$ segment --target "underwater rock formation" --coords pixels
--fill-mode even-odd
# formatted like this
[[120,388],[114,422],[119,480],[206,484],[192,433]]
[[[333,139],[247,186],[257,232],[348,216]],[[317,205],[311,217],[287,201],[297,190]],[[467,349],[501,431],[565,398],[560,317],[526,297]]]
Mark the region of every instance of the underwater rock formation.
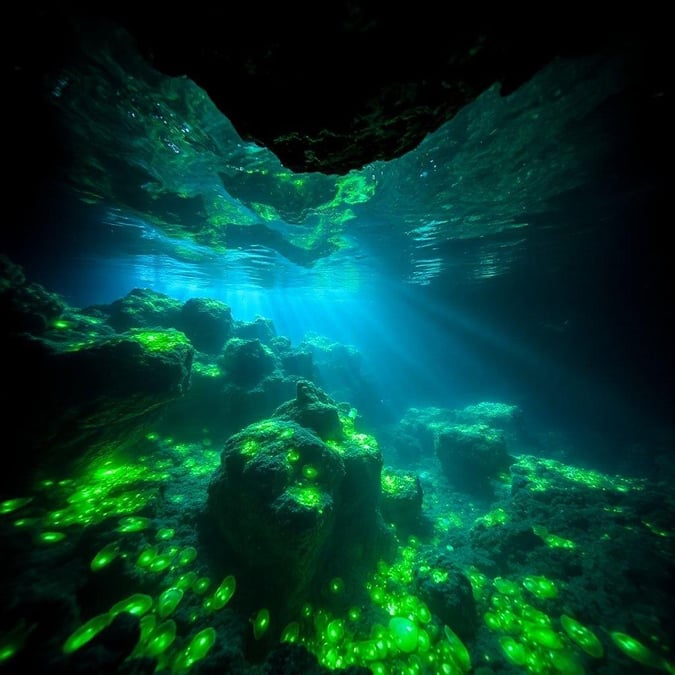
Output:
[[208,508],[220,536],[236,561],[238,572],[261,583],[265,603],[274,607],[288,603],[289,608],[297,609],[299,601],[306,596],[315,575],[322,551],[331,535],[339,504],[339,487],[345,476],[344,463],[340,455],[326,445],[312,432],[292,422],[269,420],[248,427],[228,440],[221,456],[221,466],[209,485]]
[[274,353],[257,338],[251,339],[231,338],[226,344],[222,355],[221,366],[228,380],[235,385],[246,388],[250,388],[259,384],[263,378],[273,372],[276,367],[276,359]]
[[317,386],[308,380],[298,380],[297,385],[296,398],[281,405],[274,413],[274,417],[295,421],[302,426],[312,429],[323,441],[334,440],[339,440],[343,438],[343,431],[336,402]]
[[303,599],[313,596],[319,587],[341,571],[358,576],[360,570],[378,554],[384,528],[379,513],[380,481],[382,458],[374,438],[354,432],[349,416],[339,418],[337,409],[323,391],[301,380],[296,399],[283,405],[274,417],[248,426],[227,441],[221,457],[221,465],[209,484],[207,509],[210,521],[207,529],[215,528],[215,534],[208,538],[216,556],[236,565],[238,575],[244,575],[257,589],[251,592],[254,599],[274,608],[275,614],[290,618]]
[[90,312],[95,311],[107,315],[106,322],[116,330],[120,332],[134,328],[165,328],[178,327],[182,302],[151,289],[135,288],[125,296],[107,305],[99,305],[86,309]]
[[507,472],[514,459],[508,454],[505,440],[502,433],[484,424],[463,425],[458,424],[444,427],[436,436],[436,452],[449,482],[458,489],[479,494],[491,493],[491,482],[498,478],[500,473]]
[[276,330],[273,321],[264,317],[257,316],[253,321],[235,321],[233,327],[233,336],[239,338],[246,340],[258,339],[261,343],[269,346],[276,336]]
[[33,464],[65,471],[71,463],[93,455],[110,444],[129,444],[139,437],[167,403],[183,395],[188,389],[194,350],[183,333],[173,330],[132,330],[117,334],[98,319],[74,309],[36,284],[28,284],[16,267],[5,263],[0,302],[5,305],[9,331],[3,332],[3,353],[12,359],[13,368],[8,368],[3,407],[11,424],[9,431],[17,463],[17,474],[11,479],[15,482],[31,477]]
[[383,518],[388,522],[393,522],[405,531],[414,530],[416,525],[419,525],[422,515],[423,490],[419,479],[415,473],[386,466],[382,473],[382,489],[381,510]]
[[233,321],[230,307],[221,301],[205,298],[191,298],[182,305],[179,323],[180,327],[190,340],[195,349],[211,354],[217,354],[221,352],[225,343],[232,333]]

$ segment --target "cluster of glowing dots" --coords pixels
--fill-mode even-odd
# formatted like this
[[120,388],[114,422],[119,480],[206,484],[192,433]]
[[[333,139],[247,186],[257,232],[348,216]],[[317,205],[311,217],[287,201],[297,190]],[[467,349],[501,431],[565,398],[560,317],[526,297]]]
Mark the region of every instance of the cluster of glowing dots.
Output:
[[393,496],[399,494],[404,494],[410,491],[415,491],[417,488],[416,478],[411,475],[397,475],[383,472],[381,482],[382,490],[384,494]]
[[[620,476],[610,476],[597,471],[568,465],[553,459],[536,458],[528,456],[524,456],[519,459],[517,466],[526,469],[531,491],[545,491],[557,485],[560,478],[591,489],[606,490],[623,493],[634,491],[643,491],[646,485],[645,480]],[[544,477],[543,473],[550,473],[556,475],[553,479]]]
[[146,330],[137,330],[131,331],[132,338],[151,351],[171,351],[177,347],[191,347],[191,343],[182,332],[172,329],[158,331]]
[[637,639],[625,633],[618,631],[611,631],[609,635],[613,643],[624,655],[637,662],[643,665],[670,673],[675,673],[675,664],[669,661],[664,657],[656,653]]
[[[156,543],[141,551],[136,561],[137,567],[152,574],[166,574],[162,590],[154,597],[144,593],[136,593],[115,603],[108,612],[95,616],[76,629],[62,644],[63,654],[71,654],[84,646],[109,625],[117,615],[125,612],[140,618],[140,638],[128,658],[149,658],[158,660],[156,670],[170,669],[177,673],[188,671],[208,654],[217,639],[214,627],[203,628],[186,641],[178,634],[176,621],[172,617],[188,592],[201,597],[204,618],[228,605],[236,590],[236,581],[233,575],[227,575],[211,594],[207,594],[212,581],[187,568],[198,558],[196,548],[189,546],[181,548],[169,545],[175,534],[173,528],[159,528],[155,534]],[[108,565],[119,555],[122,548],[121,543],[111,542],[102,548],[93,558],[90,565],[92,571],[96,572]],[[120,520],[116,531],[124,535],[147,530],[151,523],[143,517],[125,517]],[[199,613],[192,611],[189,616],[189,622],[193,623],[199,619]]]
[[503,508],[499,507],[477,519],[477,521],[488,527],[492,527],[505,524],[509,521],[509,515]]
[[323,609],[314,610],[307,604],[303,610],[301,621],[291,621],[281,633],[281,642],[298,642],[314,653],[322,665],[331,669],[359,666],[367,667],[379,675],[394,673],[413,674],[427,672],[454,674],[470,672],[471,663],[468,651],[456,634],[447,625],[442,629],[433,623],[428,608],[418,599],[408,596],[401,604],[401,612],[408,608],[407,613],[392,616],[367,628],[358,623],[363,614],[360,607],[351,607],[344,618],[335,616]]
[[180,458],[180,463],[181,469],[190,473],[192,477],[197,478],[207,476],[211,476],[220,463],[220,457],[219,452],[211,448],[211,440],[207,437],[201,440],[201,444],[195,443],[177,443],[167,442],[165,448],[167,450]]
[[592,631],[570,617],[563,615],[560,621],[562,630],[557,630],[552,619],[548,614],[529,602],[523,589],[540,601],[544,601],[557,597],[557,588],[552,581],[542,576],[527,576],[521,583],[500,577],[493,579],[494,592],[491,597],[489,610],[483,615],[484,622],[490,630],[499,634],[498,643],[503,655],[510,663],[531,673],[556,672],[582,675],[584,671],[583,663],[578,652],[579,648],[591,656],[598,658],[603,655],[602,645]]
[[532,528],[534,534],[540,537],[549,548],[558,548],[572,550],[576,548],[576,544],[571,540],[549,533],[546,527],[535,525]]
[[[440,626],[435,622],[427,605],[420,599],[408,591],[412,579],[418,542],[410,537],[407,546],[401,546],[393,565],[380,561],[375,572],[365,586],[373,607],[351,606],[343,616],[337,616],[325,609],[305,605],[299,619],[288,624],[281,633],[281,642],[298,642],[314,653],[322,665],[331,669],[362,666],[379,675],[394,673],[408,675],[428,672],[454,674],[470,672],[471,666],[469,653],[460,639],[449,626]],[[344,595],[346,591],[344,579],[337,577],[328,582],[327,591],[333,595]],[[379,620],[369,625],[363,621],[364,616],[376,616]]]
[[26,497],[10,499],[0,503],[0,515],[17,515],[13,524],[19,528],[32,527],[38,531],[35,536],[36,542],[44,544],[54,544],[66,539],[65,529],[75,526],[84,527],[95,524],[111,517],[138,512],[156,497],[155,485],[168,476],[161,468],[151,469],[143,464],[122,463],[110,458],[93,463],[78,479],[64,479],[59,481],[43,480],[38,487],[49,500],[59,500],[59,507],[39,516],[24,515],[34,498]]

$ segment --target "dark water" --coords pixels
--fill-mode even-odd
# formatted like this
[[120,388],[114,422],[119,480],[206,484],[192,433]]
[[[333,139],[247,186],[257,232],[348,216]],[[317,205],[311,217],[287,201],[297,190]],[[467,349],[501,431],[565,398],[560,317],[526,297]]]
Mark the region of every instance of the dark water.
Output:
[[[48,672],[178,672],[321,672],[308,653],[279,643],[301,644],[327,668],[362,665],[377,673],[467,672],[464,642],[476,672],[672,672],[673,490],[673,287],[668,212],[671,93],[631,50],[553,62],[506,98],[495,85],[407,155],[341,176],[291,173],[267,150],[244,141],[196,84],[156,73],[138,57],[122,33],[85,34],[76,59],[44,83],[45,119],[35,143],[52,157],[32,175],[18,172],[40,161],[24,158],[17,166],[0,253],[4,253],[2,296],[5,366],[20,365],[2,397],[18,468],[1,481],[3,502],[2,537],[6,547],[0,651],[3,669]],[[238,580],[232,603],[216,611],[211,591],[230,573]],[[153,599],[153,609],[110,611],[115,602],[138,592]],[[76,649],[65,639],[92,617],[102,617]],[[176,614],[159,607],[168,588],[182,591]],[[89,563],[101,549],[115,552],[113,562],[96,570]],[[189,546],[198,552],[194,579],[185,580],[193,561],[179,563]],[[303,466],[278,463],[296,450],[287,439],[296,437]],[[213,646],[202,659],[191,639],[199,632]],[[298,379],[311,380],[321,389],[296,396]],[[201,594],[193,583],[199,575],[212,579],[212,590]],[[195,309],[193,297],[218,301]],[[164,352],[151,347],[171,335]]]

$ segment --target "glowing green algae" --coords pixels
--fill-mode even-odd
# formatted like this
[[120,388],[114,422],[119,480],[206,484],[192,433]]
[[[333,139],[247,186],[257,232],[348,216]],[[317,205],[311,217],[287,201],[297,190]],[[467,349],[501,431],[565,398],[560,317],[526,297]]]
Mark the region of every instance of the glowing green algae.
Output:
[[564,630],[571,640],[575,643],[591,656],[598,658],[602,657],[604,653],[602,644],[595,634],[589,629],[574,619],[564,614],[560,618],[561,624]]
[[75,652],[90,641],[110,624],[113,618],[112,613],[106,613],[95,616],[77,629],[67,638],[62,647],[63,653],[68,654]]

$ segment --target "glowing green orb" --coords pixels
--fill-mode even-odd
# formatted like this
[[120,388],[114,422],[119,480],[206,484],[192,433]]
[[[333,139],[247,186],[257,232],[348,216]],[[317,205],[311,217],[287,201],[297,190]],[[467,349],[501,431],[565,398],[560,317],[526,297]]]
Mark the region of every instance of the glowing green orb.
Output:
[[403,617],[394,617],[390,619],[388,626],[390,635],[396,647],[401,651],[405,653],[411,653],[417,650],[418,642],[418,630],[416,625],[408,619]]
[[162,592],[159,597],[157,602],[159,618],[163,619],[171,615],[175,610],[182,599],[184,594],[183,590],[176,587],[171,587]]
[[270,624],[270,611],[263,607],[257,614],[253,622],[253,631],[255,639],[258,640],[267,632]]
[[111,623],[113,616],[109,613],[105,613],[94,617],[81,626],[70,635],[62,646],[63,653],[68,654],[75,652],[90,641]]
[[141,616],[150,610],[153,605],[153,600],[151,596],[140,593],[136,593],[114,604],[110,610],[110,615],[113,617],[123,612],[129,613],[135,616]]
[[573,641],[587,653],[596,658],[603,657],[604,651],[602,644],[594,633],[589,629],[574,619],[564,614],[560,618],[561,624],[563,628],[572,641]]

